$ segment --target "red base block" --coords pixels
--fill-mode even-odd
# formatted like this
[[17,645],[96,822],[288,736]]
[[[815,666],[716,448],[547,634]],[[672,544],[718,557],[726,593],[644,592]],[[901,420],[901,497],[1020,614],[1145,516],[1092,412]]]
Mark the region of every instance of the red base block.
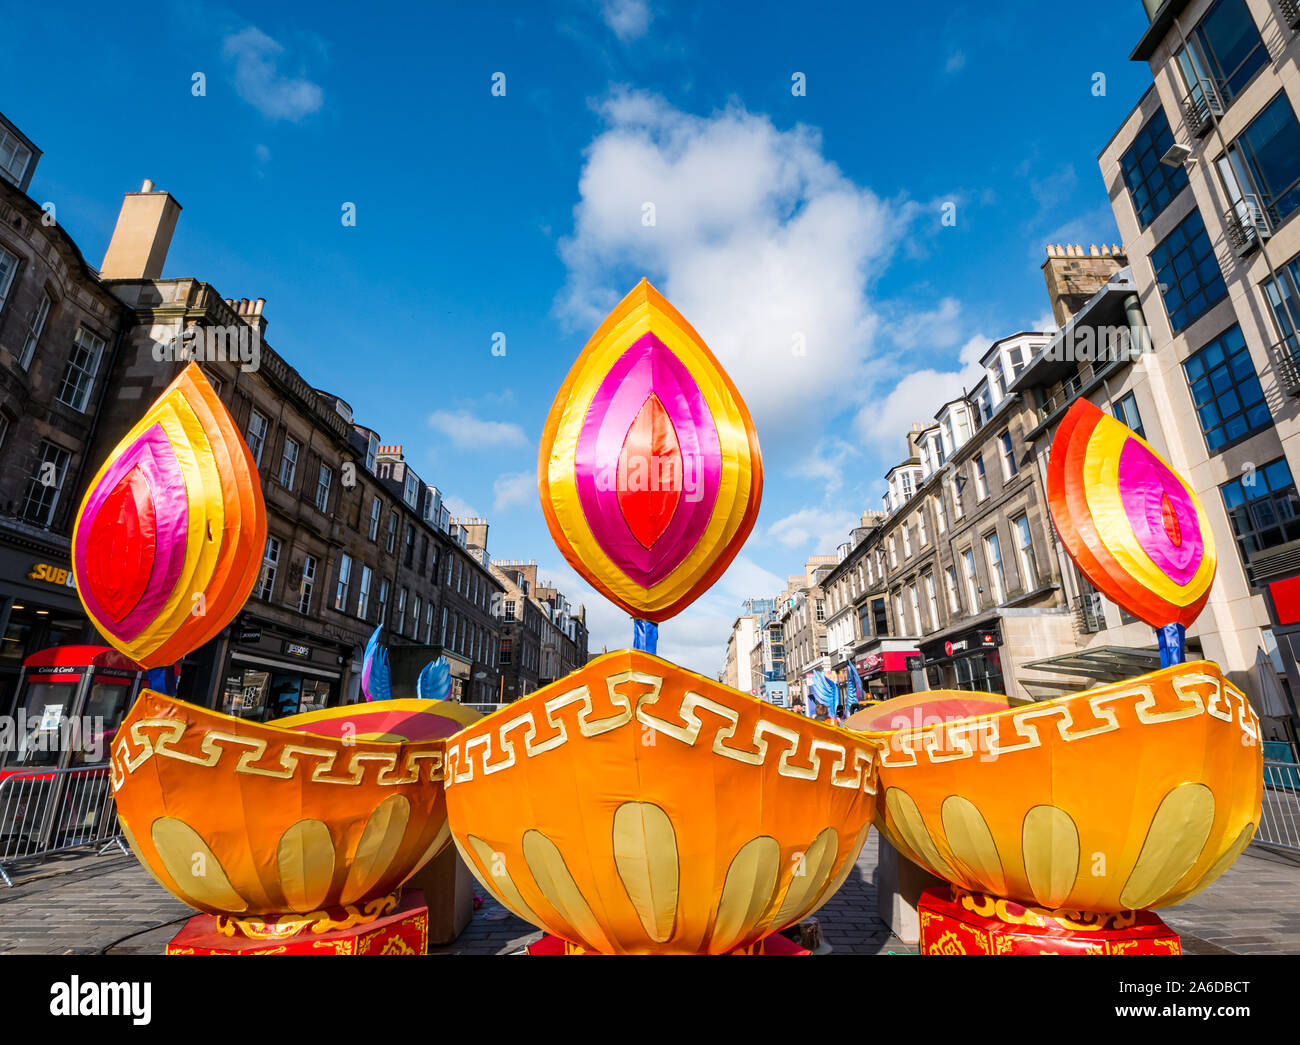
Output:
[[[776,933],[764,938],[750,948],[732,953],[758,955],[807,955],[812,953],[783,935]],[[527,954],[537,956],[564,955],[586,955],[595,954],[552,935],[548,934],[526,947]]]
[[1081,915],[1079,920],[1039,908],[1027,908],[1013,902],[955,888],[926,888],[919,901],[920,931],[920,953],[933,955],[1070,954],[1181,954],[1180,938],[1150,911]]
[[259,939],[238,935],[227,935],[217,930],[217,918],[205,914],[191,918],[167,946],[166,954],[332,954],[355,955],[425,955],[428,942],[428,911],[421,892],[413,890],[404,894],[393,912],[363,925],[319,934],[306,930],[285,939]]

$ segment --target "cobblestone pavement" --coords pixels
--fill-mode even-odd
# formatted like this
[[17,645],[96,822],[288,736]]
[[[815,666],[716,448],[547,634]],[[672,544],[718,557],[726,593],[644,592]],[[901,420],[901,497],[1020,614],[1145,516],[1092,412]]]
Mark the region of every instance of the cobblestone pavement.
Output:
[[[134,859],[115,850],[107,854],[64,854],[42,864],[16,870],[14,888],[0,887],[0,954],[159,953],[192,912],[163,891]],[[1188,953],[1300,953],[1300,910],[1294,902],[1300,891],[1300,854],[1282,854],[1251,847],[1223,877],[1201,895],[1160,914],[1181,935]],[[824,938],[836,954],[904,954],[916,951],[893,936],[877,915],[874,876],[877,849],[874,835],[862,851],[855,873],[818,915]],[[512,954],[541,935],[488,897],[458,941],[432,950],[434,954]]]

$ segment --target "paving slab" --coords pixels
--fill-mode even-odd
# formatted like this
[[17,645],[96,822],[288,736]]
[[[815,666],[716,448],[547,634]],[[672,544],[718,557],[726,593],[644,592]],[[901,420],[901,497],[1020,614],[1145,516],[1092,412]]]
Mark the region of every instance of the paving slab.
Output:
[[[11,870],[17,884],[12,888],[0,887],[0,954],[160,953],[193,911],[167,894],[131,856],[114,851],[107,853],[65,853],[45,863]],[[1215,884],[1179,906],[1158,912],[1182,936],[1187,953],[1300,953],[1300,918],[1294,906],[1300,891],[1300,854],[1251,847]],[[915,954],[915,946],[902,943],[876,915],[876,844],[870,839],[841,890],[815,915],[832,954]],[[542,934],[487,897],[457,941],[430,949],[433,955],[517,954]]]

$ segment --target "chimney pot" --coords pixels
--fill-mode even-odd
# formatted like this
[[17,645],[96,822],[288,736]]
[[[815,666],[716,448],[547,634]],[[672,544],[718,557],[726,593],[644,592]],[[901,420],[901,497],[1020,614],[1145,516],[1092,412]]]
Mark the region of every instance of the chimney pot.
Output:
[[256,300],[253,314],[259,316],[262,314],[266,299],[260,297]]

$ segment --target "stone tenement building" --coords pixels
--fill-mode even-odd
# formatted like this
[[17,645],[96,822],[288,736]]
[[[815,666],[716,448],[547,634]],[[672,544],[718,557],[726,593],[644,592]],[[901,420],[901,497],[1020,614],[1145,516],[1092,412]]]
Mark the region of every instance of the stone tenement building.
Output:
[[585,665],[588,657],[588,642],[584,608],[581,604],[574,612],[567,600],[550,582],[538,582],[538,567],[534,560],[502,560],[491,564],[492,572],[504,590],[495,611],[501,636],[501,660],[502,698],[506,702],[517,699]]
[[26,656],[51,646],[99,641],[72,588],[69,551],[73,517],[98,462],[87,450],[107,387],[101,375],[112,366],[128,310],[101,284],[72,239],[26,192],[41,152],[0,115],[0,155],[10,159],[0,166],[0,461],[0,713],[8,713],[19,669]]
[[259,719],[358,699],[362,650],[371,633],[382,624],[394,665],[395,686],[413,690],[415,672],[439,653],[451,663],[455,699],[494,703],[499,692],[497,619],[491,611],[502,590],[488,566],[485,521],[452,521],[437,489],[420,481],[397,448],[356,422],[342,397],[313,387],[266,342],[265,300],[228,299],[200,279],[161,275],[181,207],[147,181],[139,192],[128,193],[99,273],[87,265],[74,243],[19,186],[28,185],[39,151],[0,117],[0,134],[26,144],[21,171],[0,170],[0,446],[5,463],[0,479],[0,699],[8,702],[23,657],[52,645],[99,641],[71,588],[68,554],[72,518],[97,465],[190,359],[196,359],[243,434],[257,464],[267,508],[268,536],[260,575],[246,607],[223,634],[184,659],[179,686],[183,698]]
[[788,577],[786,596],[779,607],[779,622],[784,641],[785,657],[785,673],[788,697],[793,705],[800,706],[808,696],[807,682],[815,669],[827,667],[826,607],[822,583],[838,561],[835,555],[815,555],[808,558],[803,575]]
[[102,457],[184,364],[185,353],[176,351],[178,332],[188,331],[180,345],[201,345],[200,365],[233,415],[258,463],[268,515],[268,537],[262,573],[247,606],[226,634],[188,658],[181,685],[190,698],[209,704],[216,690],[221,708],[252,715],[271,715],[359,699],[360,658],[371,632],[382,623],[399,692],[413,691],[415,676],[426,661],[443,654],[451,666],[453,698],[478,704],[496,701],[498,638],[490,604],[500,588],[486,567],[486,523],[477,527],[475,544],[467,528],[446,517],[437,489],[424,484],[405,461],[400,446],[381,444],[378,433],[354,422],[350,406],[338,395],[312,388],[265,340],[264,300],[225,300],[209,285],[190,278],[160,277],[179,205],[147,184],[143,192],[128,194],[101,273],[106,285],[133,310],[132,325],[108,379],[114,393],[104,412],[96,449]]

